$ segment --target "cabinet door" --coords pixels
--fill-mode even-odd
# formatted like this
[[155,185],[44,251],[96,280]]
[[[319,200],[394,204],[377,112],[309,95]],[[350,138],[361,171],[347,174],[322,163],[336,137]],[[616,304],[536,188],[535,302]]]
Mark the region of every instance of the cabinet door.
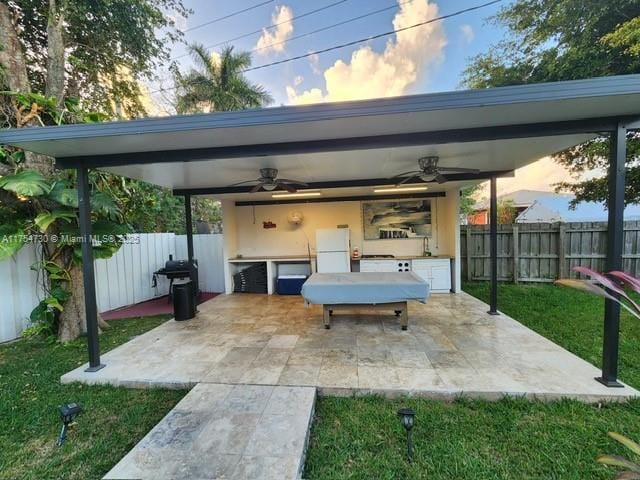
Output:
[[375,271],[382,272],[397,272],[398,270],[397,264],[396,261],[382,260],[384,261],[378,261],[378,269]]
[[431,268],[431,289],[434,291],[445,291],[450,290],[451,284],[450,269],[448,265],[438,265]]
[[431,269],[428,267],[421,267],[416,269],[412,270],[415,274],[428,283],[431,289],[433,288],[431,285],[432,281],[431,276]]
[[376,266],[376,262],[361,260],[360,263],[360,271],[363,272],[373,272],[377,271]]

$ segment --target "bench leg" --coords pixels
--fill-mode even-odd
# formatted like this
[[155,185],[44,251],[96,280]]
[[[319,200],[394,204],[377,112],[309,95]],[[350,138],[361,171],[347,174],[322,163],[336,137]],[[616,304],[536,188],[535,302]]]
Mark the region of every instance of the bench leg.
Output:
[[331,310],[325,305],[323,305],[323,320],[324,328],[326,329],[330,329],[330,322]]
[[401,314],[401,326],[402,330],[407,330],[408,328],[408,311],[407,304],[405,301]]

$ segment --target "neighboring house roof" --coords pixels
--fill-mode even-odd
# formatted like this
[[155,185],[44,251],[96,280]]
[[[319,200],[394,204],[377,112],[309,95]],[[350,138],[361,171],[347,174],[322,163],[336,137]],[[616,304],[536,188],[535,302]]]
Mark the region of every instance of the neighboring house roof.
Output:
[[[525,208],[516,218],[516,223],[536,223],[540,222],[551,223],[560,221],[570,222],[607,221],[607,209],[602,203],[592,202],[580,202],[574,210],[569,207],[575,195],[531,190],[519,190],[511,193],[498,196],[498,202],[511,201],[516,207]],[[625,220],[640,220],[640,205],[630,205],[625,208],[624,215]],[[482,201],[475,210],[486,210],[488,206],[488,201]]]
[[560,213],[536,201],[534,202],[517,216],[515,220],[516,223],[549,223],[560,222],[564,220]]
[[[561,195],[554,192],[534,190],[523,189],[498,196],[498,202],[503,202],[507,201],[513,203],[513,206],[526,208],[532,205],[534,202],[547,197],[555,197]],[[478,203],[475,210],[485,210],[489,208],[489,199],[484,199]]]

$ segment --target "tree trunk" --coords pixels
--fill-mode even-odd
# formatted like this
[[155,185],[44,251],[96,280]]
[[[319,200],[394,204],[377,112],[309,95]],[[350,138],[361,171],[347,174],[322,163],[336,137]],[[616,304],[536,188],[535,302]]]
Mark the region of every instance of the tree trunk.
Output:
[[30,92],[30,84],[27,73],[26,63],[22,46],[16,29],[16,25],[9,6],[5,2],[0,2],[0,65],[5,71],[4,75],[6,84],[10,91]]
[[[72,265],[69,269],[71,281],[68,287],[71,295],[60,315],[59,322],[58,339],[63,342],[73,340],[87,332],[83,275],[82,269],[80,265]],[[109,326],[98,313],[98,324],[100,332]]]
[[[9,90],[27,93],[31,91],[23,47],[20,41],[11,9],[5,2],[0,2],[0,66],[4,70],[5,82]],[[45,95],[57,97],[58,105],[62,105],[65,97],[65,65],[64,18],[62,5],[55,0],[49,0],[49,11],[47,29],[47,63]],[[73,340],[86,332],[86,324],[83,277],[81,267],[72,264],[69,270],[71,281],[68,287],[71,295],[60,315],[58,336],[61,341]],[[25,152],[24,168],[35,170],[48,177],[55,171],[54,163],[51,157],[30,152]],[[55,262],[64,268],[69,264],[69,259],[72,254],[70,250],[61,255]],[[51,259],[51,254],[56,250],[55,245],[45,245],[46,258]],[[103,329],[109,326],[98,314],[98,324]],[[36,128],[40,125],[35,119],[23,126]]]
[[57,4],[56,0],[49,0],[49,8],[47,28],[47,57],[46,78],[45,93],[47,97],[55,97],[60,108],[64,101],[65,85],[65,48],[63,36],[64,16],[62,8]]
[[72,340],[86,332],[86,325],[85,310],[83,277],[81,268],[73,265],[69,270],[71,281],[68,287],[71,295],[64,306],[64,310],[61,313],[59,321],[58,339],[63,342]]

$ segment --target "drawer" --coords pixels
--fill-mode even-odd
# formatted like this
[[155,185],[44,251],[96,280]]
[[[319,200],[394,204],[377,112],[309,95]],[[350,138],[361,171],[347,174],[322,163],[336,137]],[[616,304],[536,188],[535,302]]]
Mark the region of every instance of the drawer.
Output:
[[433,259],[416,259],[412,260],[412,267],[415,269],[428,268],[450,266],[450,259],[443,259],[435,258]]

